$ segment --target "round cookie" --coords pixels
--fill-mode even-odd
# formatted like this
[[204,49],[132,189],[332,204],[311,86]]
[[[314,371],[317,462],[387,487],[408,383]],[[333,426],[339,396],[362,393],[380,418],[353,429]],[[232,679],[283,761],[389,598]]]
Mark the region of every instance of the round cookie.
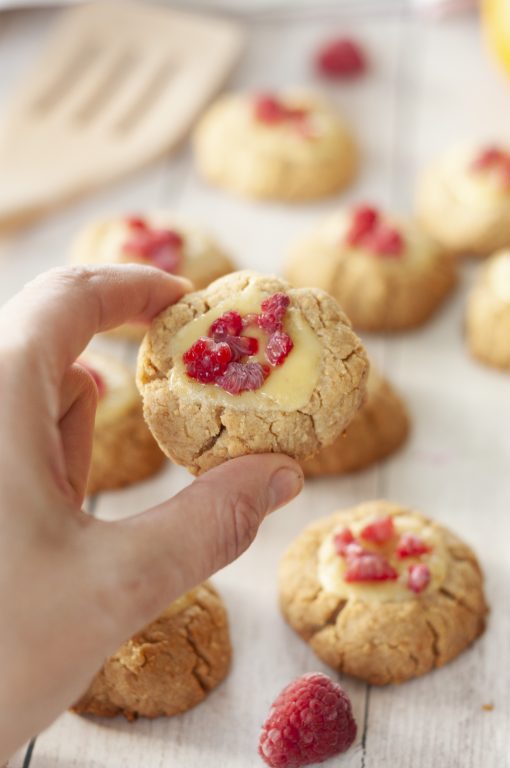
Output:
[[302,463],[305,476],[310,477],[348,473],[363,469],[386,457],[398,449],[408,437],[410,422],[406,406],[388,381],[371,364],[367,381],[367,392],[365,401],[355,415],[344,433],[332,444],[324,448],[312,458]]
[[[163,212],[157,212],[141,216],[123,217],[119,216],[92,223],[81,232],[74,243],[71,254],[72,261],[79,264],[108,264],[140,263],[158,267],[166,271],[191,280],[197,289],[203,288],[216,279],[234,270],[234,264],[208,233],[181,221],[176,217]],[[147,330],[143,325],[130,323],[113,330],[110,334],[140,342]]]
[[475,555],[455,534],[415,511],[386,501],[372,501],[333,515],[311,525],[291,544],[280,563],[279,582],[281,609],[287,621],[325,663],[338,671],[378,685],[401,682],[421,675],[454,659],[484,631],[487,609],[483,589],[483,577]]
[[180,714],[200,703],[225,677],[230,666],[231,654],[227,614],[222,599],[210,583],[205,582],[175,601],[155,620],[122,645],[114,655],[108,658],[91,683],[88,689],[72,708],[75,712],[103,717],[113,717],[121,714],[131,721],[140,716],[150,718]]
[[456,281],[454,265],[415,222],[401,220],[385,215],[373,207],[363,205],[350,210],[341,210],[320,223],[310,235],[295,246],[288,259],[285,272],[288,279],[295,286],[314,285],[328,292],[338,300],[355,328],[368,331],[397,331],[421,325],[433,314],[452,289]]
[[251,453],[282,452],[300,459],[307,458],[337,438],[363,400],[368,364],[364,350],[335,300],[318,289],[293,289],[282,279],[244,271],[221,278],[203,291],[188,294],[155,319],[140,348],[138,370],[138,385],[143,397],[145,418],[162,449],[171,459],[198,474],[228,459]]
[[418,183],[416,198],[417,216],[428,232],[447,250],[456,254],[486,255],[510,244],[510,150],[496,146],[484,146],[466,145],[453,148],[424,171]]
[[194,136],[194,146],[197,166],[202,175],[213,184],[248,197],[289,201],[306,200],[326,196],[344,189],[355,178],[358,162],[358,154],[353,138],[341,118],[325,103],[316,96],[306,93],[291,92],[278,95],[245,93],[227,95],[218,100],[206,113],[199,123]]
[[130,485],[147,478],[156,473],[163,465],[165,458],[156,443],[143,419],[142,406],[133,375],[129,369],[117,360],[97,352],[87,351],[77,362],[89,371],[96,383],[99,396],[95,422],[91,465],[87,488],[89,495]]
[[470,350],[474,357],[487,364],[499,368],[510,370],[510,249],[494,254],[483,267],[476,281],[468,300],[466,319],[467,339]]

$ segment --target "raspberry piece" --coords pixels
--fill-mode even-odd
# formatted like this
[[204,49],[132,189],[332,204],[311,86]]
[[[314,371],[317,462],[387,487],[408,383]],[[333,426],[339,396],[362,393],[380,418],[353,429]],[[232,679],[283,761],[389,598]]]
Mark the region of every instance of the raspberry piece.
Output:
[[223,342],[217,343],[210,338],[206,337],[201,337],[184,353],[183,358],[188,376],[203,383],[208,383],[215,382],[226,370],[229,363],[231,362],[233,354],[229,345]]
[[431,549],[420,537],[415,534],[408,532],[404,532],[400,538],[397,547],[397,553],[400,558],[414,557],[429,553]]
[[355,542],[355,538],[350,529],[349,528],[345,528],[333,536],[333,540],[335,551],[341,556],[346,556],[347,546]]
[[103,377],[99,374],[97,370],[92,367],[84,361],[78,358],[77,362],[82,368],[86,370],[93,380],[97,388],[98,394],[98,398],[101,399],[105,395],[106,391],[106,385]]
[[347,559],[347,566],[343,576],[346,582],[357,582],[394,580],[398,578],[398,573],[385,558],[376,553],[366,552],[359,554],[355,554]]
[[126,222],[131,229],[140,229],[144,230],[147,229],[147,225],[146,220],[141,217],[137,216],[127,217]]
[[363,528],[360,535],[365,541],[369,541],[378,544],[384,543],[390,540],[395,535],[393,518],[389,516],[381,518],[378,518]]
[[244,329],[251,327],[258,327],[259,314],[255,313],[250,313],[242,317],[243,327]]
[[333,79],[339,79],[356,77],[366,72],[367,64],[365,55],[359,44],[352,40],[347,38],[340,38],[331,41],[324,45],[318,52],[315,59],[315,64],[318,71],[321,75]]
[[216,379],[216,384],[234,396],[244,391],[260,389],[269,374],[269,367],[258,362],[248,363],[231,362],[224,373]]
[[430,571],[427,565],[420,563],[421,564],[410,565],[408,569],[408,577],[407,584],[408,588],[418,594],[422,592],[429,585],[431,577]]
[[286,332],[277,329],[275,332],[271,334],[267,343],[265,353],[270,364],[274,366],[278,366],[282,364],[292,350],[294,345],[292,340]]
[[501,185],[505,188],[510,186],[510,155],[503,150],[495,146],[491,146],[484,149],[480,152],[472,163],[472,169],[479,172],[488,171],[493,171],[497,172]]
[[258,317],[258,323],[259,327],[269,333],[276,331],[281,329],[282,323],[288,307],[290,303],[290,299],[286,294],[280,293],[276,293],[261,302],[261,312]]
[[366,246],[375,253],[384,256],[399,256],[403,250],[404,244],[403,238],[397,230],[382,221],[369,238]]
[[216,341],[221,341],[227,336],[239,336],[243,328],[243,321],[241,316],[238,312],[230,311],[223,314],[212,323],[209,329],[209,335]]
[[275,124],[283,122],[287,117],[287,111],[284,104],[275,96],[271,94],[260,94],[254,99],[253,106],[256,119],[267,124]]
[[270,768],[295,768],[323,761],[348,749],[356,738],[357,726],[352,711],[350,699],[340,686],[321,673],[311,673],[298,678],[285,688],[276,699],[263,726],[259,741],[259,754]]
[[259,346],[258,340],[252,337],[238,336],[227,336],[222,340],[229,345],[233,355],[233,361],[237,361],[246,356],[257,354]]
[[[177,232],[168,229],[154,230],[149,228],[144,222],[141,226],[142,220],[130,219],[132,232],[130,238],[123,244],[123,250],[126,254],[145,259],[154,266],[167,272],[173,273],[178,269],[182,256],[183,238]],[[138,223],[133,225],[133,221]]]
[[346,242],[350,245],[356,246],[360,244],[366,235],[374,230],[379,221],[379,213],[376,208],[365,205],[357,207],[353,210],[351,218],[351,225],[346,235]]

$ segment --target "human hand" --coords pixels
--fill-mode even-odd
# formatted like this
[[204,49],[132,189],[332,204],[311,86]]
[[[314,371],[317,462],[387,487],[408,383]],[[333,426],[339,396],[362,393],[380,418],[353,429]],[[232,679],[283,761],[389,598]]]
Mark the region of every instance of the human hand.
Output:
[[94,334],[130,320],[148,321],[185,292],[188,283],[148,267],[130,265],[114,268],[53,270],[30,283],[0,311],[0,615],[3,627],[0,636],[0,765],[19,745],[46,726],[81,694],[102,663],[128,637],[151,620],[174,599],[238,556],[252,541],[265,515],[290,500],[302,489],[302,471],[291,458],[274,454],[242,457],[228,462],[199,478],[171,500],[132,518],[114,523],[96,520],[81,511],[90,460],[97,391],[91,376],[74,362]]

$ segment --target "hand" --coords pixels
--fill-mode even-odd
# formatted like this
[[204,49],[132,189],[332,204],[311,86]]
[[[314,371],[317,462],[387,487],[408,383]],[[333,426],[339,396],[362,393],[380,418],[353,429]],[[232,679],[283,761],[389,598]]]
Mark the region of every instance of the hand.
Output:
[[103,662],[128,637],[151,620],[174,599],[238,556],[251,543],[265,514],[290,501],[302,488],[302,471],[292,459],[279,455],[256,455],[229,461],[198,479],[172,499],[131,519],[111,523],[95,520],[81,511],[90,460],[97,391],[90,375],[73,363],[94,334],[130,320],[148,321],[189,289],[188,283],[154,269],[131,265],[117,268],[56,270],[37,278],[0,310],[0,655],[0,764],[18,747],[55,718],[81,694]]

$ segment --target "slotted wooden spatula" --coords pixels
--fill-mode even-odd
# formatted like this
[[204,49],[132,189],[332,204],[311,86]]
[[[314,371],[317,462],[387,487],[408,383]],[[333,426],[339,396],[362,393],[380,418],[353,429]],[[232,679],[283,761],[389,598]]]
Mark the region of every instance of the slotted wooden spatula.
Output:
[[139,167],[164,154],[185,136],[201,109],[226,78],[241,51],[243,36],[240,26],[223,20],[179,12],[144,3],[101,2],[72,9],[64,13],[43,56],[18,92],[0,127],[0,230],[13,227]]

